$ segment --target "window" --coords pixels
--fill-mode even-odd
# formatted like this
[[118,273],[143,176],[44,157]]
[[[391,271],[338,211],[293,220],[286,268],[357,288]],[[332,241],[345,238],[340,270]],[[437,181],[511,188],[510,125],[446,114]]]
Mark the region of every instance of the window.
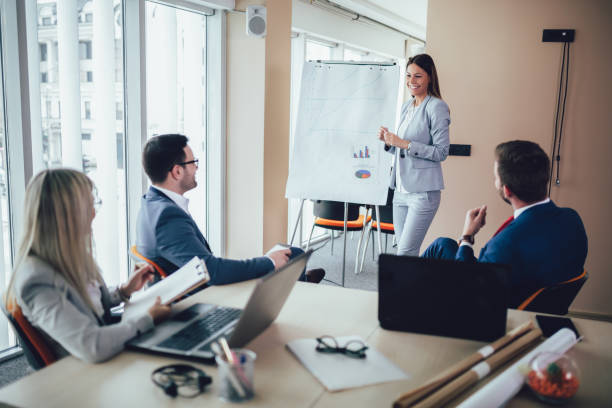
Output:
[[206,91],[205,87],[206,65],[202,58],[206,42],[206,17],[203,15],[162,5],[151,1],[146,1],[146,52],[147,136],[168,133],[181,133],[187,136],[195,157],[200,160],[197,175],[198,187],[186,194],[190,201],[189,210],[201,231],[206,231],[206,143]]
[[[89,101],[85,101],[84,104],[84,116],[83,114],[84,119],[91,119],[91,102]],[[89,140],[92,138],[88,139]]]
[[[13,255],[18,249],[13,237],[21,236],[23,215],[23,204],[25,191],[24,174],[24,158],[22,154],[23,142],[22,134],[23,130],[20,106],[14,102],[22,95],[19,80],[20,75],[18,33],[17,17],[14,2],[1,1],[0,6],[0,148],[0,293],[4,293],[10,280],[13,264]],[[9,356],[14,352],[18,352],[16,348],[4,353],[4,351],[16,345],[16,339],[3,313],[0,313],[0,357]],[[38,50],[38,42],[31,42],[35,56]],[[39,76],[38,69],[33,78]]]
[[[58,10],[59,0],[36,0],[37,12],[25,16],[25,25],[19,26],[20,34],[34,28],[38,38],[27,43],[28,55],[40,55],[32,66],[16,57],[1,62],[12,68],[9,80],[0,81],[0,111],[12,112],[10,103],[3,107],[2,102],[15,100],[14,91],[19,88],[19,69],[29,69],[35,79],[29,83],[31,95],[40,92],[40,101],[22,99],[22,109],[29,109],[28,104],[40,103],[40,118],[31,117],[31,132],[22,132],[20,128],[6,134],[3,128],[13,129],[22,124],[22,114],[0,118],[0,294],[4,288],[12,266],[11,252],[15,247],[14,236],[20,236],[20,229],[13,233],[11,219],[20,220],[25,188],[24,166],[26,172],[61,166],[81,169],[93,180],[104,203],[92,223],[94,255],[108,286],[126,281],[128,273],[127,249],[135,241],[134,226],[143,191],[140,159],[145,121],[140,119],[146,91],[148,120],[146,135],[167,131],[186,133],[200,164],[199,187],[190,196],[192,215],[206,234],[206,211],[214,207],[213,237],[223,237],[224,194],[216,194],[212,204],[208,206],[206,191],[211,188],[222,192],[222,171],[213,171],[213,182],[209,184],[204,177],[206,164],[224,170],[224,139],[218,136],[209,150],[206,136],[207,125],[212,127],[211,134],[224,135],[222,108],[225,89],[221,80],[225,68],[223,62],[225,17],[221,12],[210,17],[195,12],[174,9],[143,0],[117,0],[101,1],[83,0],[62,3]],[[0,352],[16,343],[5,319],[0,315]],[[2,14],[6,4],[20,0],[0,1],[0,32],[11,24],[17,30],[17,16],[9,18]],[[14,57],[18,55],[20,37],[11,31],[9,36],[0,38],[3,53],[14,43]],[[140,89],[141,71],[145,70],[161,84],[147,83],[148,88]],[[31,149],[31,162],[23,165],[22,144],[24,140]],[[207,95],[207,60],[213,68],[211,94]],[[224,239],[215,239],[210,242],[221,256]],[[76,24],[79,30],[71,30],[72,35],[58,35],[67,26]],[[19,204],[11,214],[7,197]],[[148,49],[140,50],[140,38],[147,38]],[[146,53],[146,67],[141,67],[140,53]],[[171,83],[162,76],[163,71],[174,75]],[[8,173],[8,163],[21,163]],[[170,61],[163,58],[173,53],[176,59]],[[214,47],[205,46],[209,38],[214,42]],[[141,16],[142,5],[150,13]],[[215,100],[210,105],[206,103],[208,96]],[[152,42],[165,36],[169,37],[158,43]],[[6,145],[15,147],[7,152]],[[96,28],[90,25],[96,18]]]
[[123,153],[124,153],[123,140],[124,138],[123,133],[116,133],[117,149],[117,158],[118,168],[122,169],[124,168],[124,164]]
[[79,56],[81,60],[88,60],[92,59],[92,42],[90,41],[79,41]]
[[[123,73],[123,30],[121,25],[123,5],[121,0],[103,1],[99,6],[109,8],[98,16],[92,0],[68,3],[74,5],[58,8],[57,26],[38,26],[38,42],[47,44],[60,43],[47,51],[49,68],[57,79],[43,86],[34,83],[30,86],[40,86],[41,103],[47,109],[41,109],[42,119],[40,140],[33,136],[32,145],[42,143],[42,156],[33,156],[36,168],[66,166],[82,169],[93,180],[104,203],[97,213],[92,225],[95,256],[107,284],[113,285],[126,280],[128,271],[127,261],[126,173],[118,163],[117,140],[111,135],[124,134],[124,118],[116,119],[115,110],[117,105],[123,105],[124,96],[123,75],[115,77],[115,67]],[[78,21],[79,11],[85,9],[91,12],[91,20],[95,17],[102,30],[81,29],[74,32],[75,39],[57,35],[66,21]],[[57,4],[52,0],[37,0],[39,10]],[[80,72],[81,77],[74,78],[74,72]],[[92,115],[95,104],[96,115]],[[108,33],[100,36],[98,32]]]
[[43,62],[47,61],[47,44],[45,43],[40,43],[39,46],[40,57],[40,61]]
[[[10,273],[12,266],[11,257],[10,222],[8,202],[8,185],[5,153],[6,139],[4,97],[4,89],[3,82],[0,82],[0,184],[0,291],[4,291],[10,279]],[[9,338],[9,328],[8,323],[5,317],[1,314],[0,319],[0,350],[5,349],[15,344],[14,338]],[[3,77],[3,67],[0,63],[0,77]]]
[[368,59],[367,57],[368,53],[360,51],[345,47],[344,52],[344,60],[347,61],[360,61]]
[[306,61],[315,60],[331,60],[332,48],[330,45],[326,45],[315,41],[307,40],[306,43]]

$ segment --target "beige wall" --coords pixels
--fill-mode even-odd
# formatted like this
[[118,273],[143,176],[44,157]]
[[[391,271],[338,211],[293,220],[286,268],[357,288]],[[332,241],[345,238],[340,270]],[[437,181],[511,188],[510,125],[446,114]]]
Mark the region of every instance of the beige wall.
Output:
[[589,250],[586,265],[590,278],[572,306],[572,310],[612,315],[612,268],[610,234],[612,227],[612,186],[609,155],[612,151],[612,123],[610,116],[612,50],[612,2],[608,0],[505,0],[501,1],[479,0],[429,0],[427,31],[427,50],[435,59],[440,77],[442,93],[451,110],[451,143],[472,144],[472,157],[451,157],[443,164],[447,189],[443,192],[442,204],[425,241],[424,246],[440,235],[459,236],[466,209],[487,203],[489,207],[487,224],[477,237],[477,250],[492,234],[499,224],[511,214],[511,209],[500,200],[493,186],[492,151],[499,142],[515,139],[527,139],[537,142],[549,153],[552,147],[555,108],[561,58],[562,44],[541,42],[543,28],[576,28],[576,40],[571,46],[570,77],[561,158],[561,185],[552,189],[552,198],[558,205],[572,207],[582,216],[589,238]]
[[267,35],[264,39],[246,35],[246,17],[245,13],[229,12],[227,24],[228,47],[227,54],[227,84],[228,88],[227,113],[227,256],[233,258],[246,258],[260,255],[276,243],[286,241],[287,221],[287,201],[284,197],[285,185],[288,172],[290,80],[291,54],[291,2],[286,0],[269,0],[265,1],[237,1],[236,8],[244,11],[249,4],[265,5],[267,9]]
[[285,197],[285,187],[288,173],[289,153],[290,107],[291,53],[291,21],[292,3],[288,0],[267,0],[267,20],[265,92],[264,183],[264,197],[263,220],[265,227],[263,233],[263,246],[267,250],[277,243],[286,241],[286,235],[288,219],[288,206]]
[[[262,254],[264,168],[263,163],[264,141],[265,69],[265,60],[266,56],[265,39],[246,35],[246,17],[244,13],[230,12],[227,18],[227,146],[226,150],[227,182],[227,228],[226,255],[231,258],[248,258]],[[246,2],[237,2],[236,8],[245,10]],[[252,1],[248,4],[260,4]]]

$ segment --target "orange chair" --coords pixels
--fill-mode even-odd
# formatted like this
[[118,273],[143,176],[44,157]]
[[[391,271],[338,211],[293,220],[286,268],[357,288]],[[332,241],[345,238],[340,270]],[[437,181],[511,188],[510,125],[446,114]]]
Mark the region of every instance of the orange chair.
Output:
[[30,365],[37,370],[45,367],[55,362],[57,358],[53,350],[47,343],[40,331],[33,327],[23,314],[21,309],[17,303],[12,300],[6,305],[1,301],[1,307],[3,312],[11,324],[18,338],[19,342]]
[[[313,212],[315,219],[308,241],[306,250],[308,250],[315,227],[318,227],[331,230],[331,250],[333,255],[334,236],[333,233],[334,230],[344,231],[345,226],[344,222],[345,218],[345,203],[341,202],[320,200],[315,200],[313,203]],[[366,225],[370,222],[371,217],[366,214],[360,214],[360,204],[348,203],[347,207],[346,228],[346,232],[362,231],[357,250],[356,265],[357,266],[361,244]],[[344,268],[346,259],[346,255],[343,250],[343,258],[342,287],[344,283],[345,272]],[[346,248],[346,234],[344,237],[344,248]]]
[[585,269],[580,275],[568,280],[549,287],[542,288],[531,295],[516,308],[522,310],[554,314],[564,315],[568,313],[569,307],[588,278],[588,274]]
[[143,255],[138,252],[136,245],[132,245],[130,249],[130,256],[136,261],[143,261],[151,265],[156,270],[159,275],[161,279],[166,278],[168,274],[157,264],[151,260],[150,260]]

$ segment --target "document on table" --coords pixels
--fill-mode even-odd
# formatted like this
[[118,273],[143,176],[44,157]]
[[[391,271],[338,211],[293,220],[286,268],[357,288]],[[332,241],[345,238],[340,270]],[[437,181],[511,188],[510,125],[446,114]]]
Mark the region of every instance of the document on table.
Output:
[[122,319],[141,315],[147,311],[155,302],[158,295],[162,304],[168,304],[179,298],[188,292],[209,281],[210,278],[204,261],[197,257],[193,257],[189,262],[179,269],[165,278],[141,292],[135,293],[129,301],[125,305]]
[[[373,384],[399,380],[409,379],[410,377],[378,351],[370,347],[366,352],[366,358],[362,359],[350,357],[339,353],[324,353],[316,351],[317,339],[300,339],[289,342],[286,346],[296,357],[317,379],[327,390],[331,392]],[[343,345],[352,340],[364,341],[358,336],[336,337],[339,345]]]
[[270,250],[265,253],[265,256],[269,256],[272,253],[280,250],[289,249],[290,247],[289,245],[283,244],[275,244]]

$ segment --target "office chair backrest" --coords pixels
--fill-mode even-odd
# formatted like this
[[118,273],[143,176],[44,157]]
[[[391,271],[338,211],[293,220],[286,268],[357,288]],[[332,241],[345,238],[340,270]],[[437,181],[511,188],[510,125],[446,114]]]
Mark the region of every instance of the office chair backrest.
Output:
[[[390,189],[389,188],[388,193],[387,202],[385,206],[379,206],[380,216],[382,223],[386,223],[393,224],[393,206],[392,202],[393,200],[394,190]],[[375,210],[372,205],[372,220],[377,221],[377,216]]]
[[19,343],[23,350],[27,360],[32,367],[37,370],[51,364],[57,360],[56,355],[38,330],[32,326],[23,314],[21,309],[15,301],[10,301],[7,309],[3,301],[0,301],[1,307],[3,312],[11,324],[19,340]]
[[[315,217],[334,220],[344,220],[344,202],[318,200],[313,200],[313,212]],[[359,218],[359,204],[349,203],[348,206],[348,213],[347,220],[354,220]]]
[[569,307],[588,278],[588,274],[585,269],[582,274],[567,281],[548,287],[540,289],[526,299],[517,309],[524,310],[545,313],[564,315],[568,313]]
[[151,260],[145,257],[145,256],[138,252],[136,245],[133,245],[130,249],[130,254],[134,259],[138,261],[139,260],[143,261],[151,265],[156,270],[162,280],[164,278],[168,275],[158,264]]

